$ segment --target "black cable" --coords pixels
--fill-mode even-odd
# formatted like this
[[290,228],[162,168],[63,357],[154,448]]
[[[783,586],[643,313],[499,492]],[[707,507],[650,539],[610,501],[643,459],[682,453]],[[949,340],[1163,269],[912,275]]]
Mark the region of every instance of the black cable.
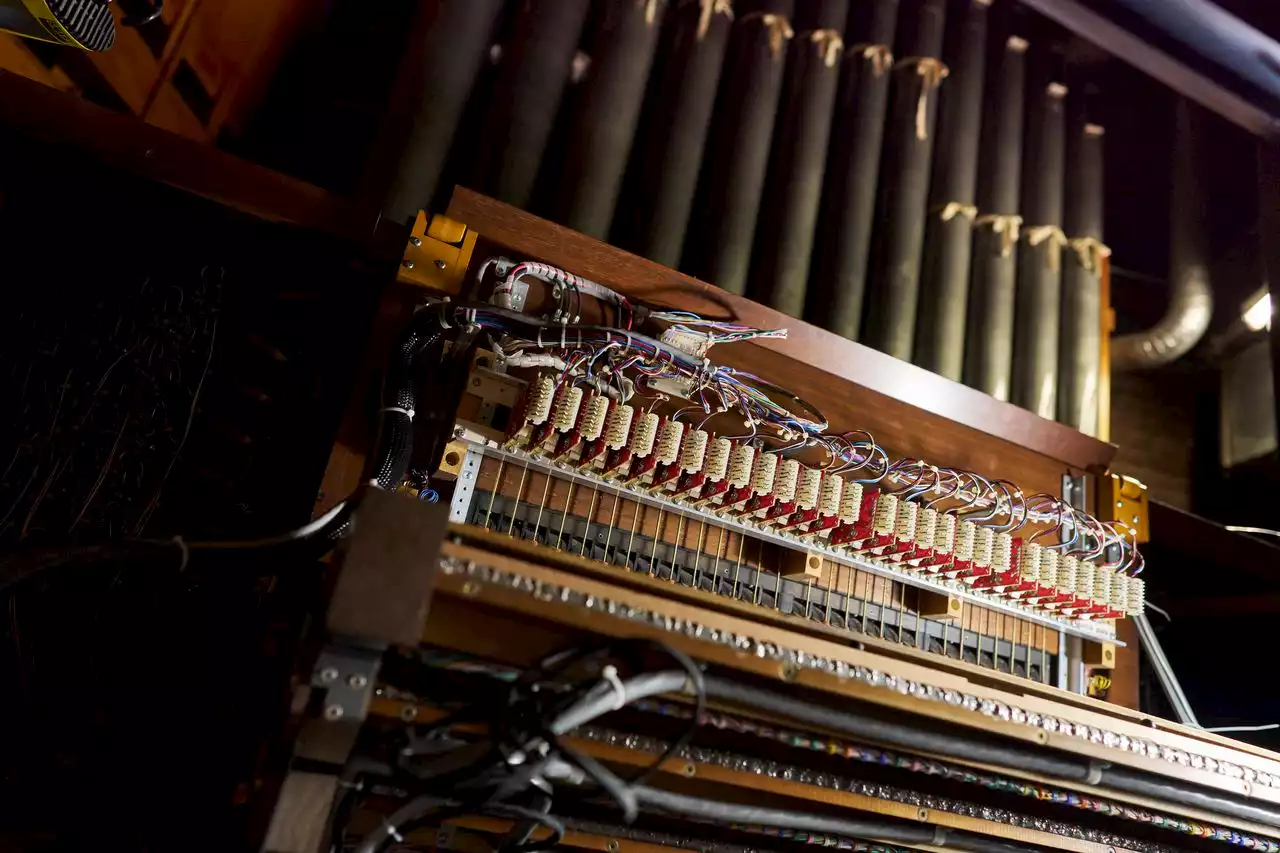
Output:
[[1155,798],[1163,802],[1199,808],[1280,828],[1280,810],[1258,801],[1251,801],[1166,778],[1075,756],[1059,755],[997,742],[953,728],[941,734],[909,723],[888,722],[849,711],[839,711],[715,677],[705,678],[707,697],[725,700],[860,739],[974,763],[1013,768],[1064,781],[1089,784],[1119,792]]
[[1009,842],[997,841],[972,833],[929,825],[843,818],[805,812],[708,800],[644,786],[633,789],[640,804],[685,817],[723,824],[749,824],[845,836],[861,839],[890,841],[908,844],[923,844],[979,853],[1039,853],[1039,848]]
[[910,750],[934,753],[948,757],[991,765],[1020,767],[1026,770],[1058,779],[1085,782],[1090,774],[1087,764],[1076,758],[1040,754],[1009,745],[962,734],[953,728],[944,734],[926,730],[917,725],[882,720],[852,711],[840,711],[715,677],[706,677],[705,682],[708,698],[728,700],[756,710],[763,710],[812,725],[834,730],[853,737]]

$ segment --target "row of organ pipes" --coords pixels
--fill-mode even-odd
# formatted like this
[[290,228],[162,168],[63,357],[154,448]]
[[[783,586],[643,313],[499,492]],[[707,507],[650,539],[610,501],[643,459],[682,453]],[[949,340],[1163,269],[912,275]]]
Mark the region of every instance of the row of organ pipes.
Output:
[[[1083,92],[1070,92],[1050,40],[1036,44],[1039,21],[1000,0],[790,0],[442,0],[427,38],[422,99],[387,207],[394,217],[407,220],[458,182],[615,244],[1095,435],[1101,326],[1103,129],[1088,121]],[[461,128],[470,114],[479,115],[477,129]]]

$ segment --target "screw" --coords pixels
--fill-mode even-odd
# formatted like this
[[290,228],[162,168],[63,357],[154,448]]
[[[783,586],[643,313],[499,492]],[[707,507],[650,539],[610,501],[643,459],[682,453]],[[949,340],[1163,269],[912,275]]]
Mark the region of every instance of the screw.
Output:
[[321,671],[320,676],[321,681],[325,683],[330,683],[337,680],[339,674],[336,668],[328,667]]
[[410,270],[414,269],[415,265],[413,261],[406,260],[403,263],[404,268]]
[[434,263],[438,270],[442,270],[446,269],[447,265],[445,261],[437,259]]
[[335,721],[341,719],[344,715],[344,710],[340,705],[332,704],[326,707],[324,711],[324,716],[326,720]]
[[780,675],[783,680],[788,681],[794,681],[797,675],[797,669],[795,664],[789,661],[780,664]]
[[418,712],[416,707],[412,705],[406,705],[401,711],[400,716],[403,721],[410,722],[416,719]]
[[616,840],[610,840],[606,842],[606,849],[607,853],[617,853],[620,849],[620,843]]
[[421,239],[415,236],[410,236],[410,242],[413,246],[417,247],[421,246],[422,242]]
[[692,777],[696,775],[696,766],[691,763],[685,763],[681,769],[681,773],[686,777]]
[[1124,505],[1122,501],[1117,501],[1116,505],[1118,509],[1119,508],[1123,508]]
[[467,581],[462,587],[462,593],[469,596],[477,594],[479,591],[479,585],[473,582]]
[[928,820],[929,813],[928,809],[920,808],[917,813],[918,820],[924,821]]
[[1134,525],[1138,525],[1140,522],[1140,518],[1137,514],[1132,517],[1132,521]]
[[364,688],[368,682],[367,677],[361,674],[353,674],[348,678],[347,683],[351,688],[359,690]]

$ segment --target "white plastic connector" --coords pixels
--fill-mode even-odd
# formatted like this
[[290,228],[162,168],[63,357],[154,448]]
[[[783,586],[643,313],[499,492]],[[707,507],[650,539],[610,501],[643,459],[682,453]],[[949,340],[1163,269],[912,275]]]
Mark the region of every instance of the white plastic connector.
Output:
[[643,415],[636,424],[628,445],[634,456],[638,458],[644,458],[649,456],[653,450],[659,423],[659,419],[657,415],[651,412]]
[[845,483],[843,495],[840,504],[839,517],[841,522],[847,524],[854,524],[860,519],[863,496],[863,484],[849,481]]
[[1093,596],[1097,566],[1088,560],[1079,560],[1075,591],[1078,598],[1089,599]]
[[603,432],[606,420],[610,407],[610,399],[603,395],[595,395],[588,401],[582,416],[580,433],[585,441],[594,441],[599,439]]
[[755,457],[755,449],[750,444],[738,444],[732,451],[727,475],[731,488],[745,488],[750,481]]
[[627,442],[635,412],[634,408],[628,405],[620,404],[612,407],[606,421],[606,447],[615,450],[621,449]]
[[1081,561],[1075,556],[1063,556],[1060,561],[1057,580],[1055,587],[1060,593],[1075,593],[1077,589],[1077,580]]
[[554,398],[555,382],[548,374],[540,374],[529,384],[526,406],[526,420],[530,423],[537,425],[545,423],[550,415]]
[[845,483],[842,477],[834,473],[822,472],[818,508],[821,515],[828,516],[838,516]]
[[895,530],[897,519],[898,499],[896,495],[882,492],[877,497],[876,506],[873,516],[872,529],[875,534],[885,535],[892,534]]
[[1036,581],[1042,569],[1045,556],[1045,550],[1042,546],[1032,543],[1025,543],[1021,552],[1021,562],[1020,579],[1024,581]]
[[766,495],[771,493],[774,484],[775,476],[779,461],[777,454],[761,452],[755,462],[751,479],[751,489],[757,495]]
[[683,422],[668,419],[660,428],[656,443],[656,459],[659,464],[666,465],[674,464],[680,455],[685,426]]
[[942,555],[950,554],[954,552],[956,540],[957,520],[955,516],[947,513],[939,513],[933,545],[935,552]]
[[956,530],[954,552],[956,560],[968,562],[973,561],[975,553],[978,529],[974,523],[967,521],[958,521]]
[[583,400],[583,391],[580,387],[572,386],[566,386],[561,390],[556,403],[554,417],[554,425],[558,432],[568,432],[576,425],[578,416]]
[[1091,598],[1096,604],[1110,605],[1112,598],[1111,593],[1115,575],[1114,569],[1103,567],[1098,567],[1095,573],[1093,592]]
[[801,466],[798,460],[792,459],[785,459],[780,462],[774,478],[773,489],[773,495],[778,502],[785,503],[794,500]]
[[696,473],[702,471],[710,436],[705,430],[693,429],[685,436],[680,457],[680,463],[681,469],[688,473]]
[[918,509],[914,542],[918,547],[932,549],[939,520],[939,515],[936,510],[921,505]]
[[1043,558],[1036,581],[1041,586],[1052,589],[1057,589],[1061,570],[1061,557],[1059,552],[1046,547],[1043,551]]
[[712,482],[720,482],[724,480],[727,473],[731,452],[733,448],[732,442],[724,438],[716,438],[710,442],[706,455],[705,469],[708,480]]
[[1129,580],[1128,595],[1128,603],[1125,609],[1128,615],[1134,616],[1142,614],[1145,608],[1145,580],[1139,577],[1131,576]]
[[819,496],[821,481],[821,471],[802,465],[796,491],[796,505],[801,510],[810,510],[816,508]]

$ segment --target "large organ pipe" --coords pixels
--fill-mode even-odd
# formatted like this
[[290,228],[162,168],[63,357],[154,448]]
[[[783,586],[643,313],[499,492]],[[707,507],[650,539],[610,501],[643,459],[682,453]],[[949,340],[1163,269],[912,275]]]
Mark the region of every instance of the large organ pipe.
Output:
[[1066,242],[1062,228],[1064,169],[1064,103],[1067,88],[1046,74],[1035,76],[1029,95],[1027,146],[1024,161],[1022,213],[1024,217],[1019,255],[1015,315],[1012,401],[1046,418],[1056,418],[1060,321],[1061,265]]
[[1019,36],[1007,34],[1003,49],[995,53],[989,70],[982,131],[978,191],[978,214],[975,224],[964,377],[966,383],[1000,400],[1009,400],[1012,369],[1016,268],[1021,219],[1019,213],[1024,117],[1025,57],[1027,42]]
[[877,210],[881,229],[874,251],[863,341],[899,359],[909,360],[912,355],[933,141],[938,89],[947,70],[940,60],[945,20],[945,0],[916,0],[914,12],[905,28],[894,71]]
[[796,33],[789,50],[782,105],[779,111],[770,161],[751,277],[754,293],[762,301],[793,317],[802,317],[821,194],[838,79],[849,0],[811,0],[801,6],[795,23]]
[[1080,120],[1072,123],[1068,138],[1064,222],[1071,249],[1065,256],[1062,287],[1062,338],[1060,344],[1060,376],[1058,415],[1060,421],[1091,435],[1097,433],[1101,332],[1100,280],[1102,260],[1109,251],[1102,242],[1103,214],[1103,128]]
[[875,217],[876,193],[893,56],[892,48],[898,13],[898,0],[870,0],[853,5],[848,36],[829,152],[820,219],[806,309],[806,318],[852,340],[859,337],[873,222]]
[[733,17],[730,0],[680,0],[667,16],[674,19],[659,52],[649,105],[643,115],[638,139],[640,157],[626,196],[632,200],[628,216],[615,216],[614,233],[621,241],[649,259],[673,267],[679,263],[692,208],[700,168]]
[[603,21],[589,51],[591,60],[581,102],[573,118],[564,170],[562,220],[571,228],[597,238],[607,238],[635,134],[667,0],[609,0],[603,11]]
[[693,274],[736,294],[745,294],[753,245],[789,43],[794,34],[791,22],[794,0],[761,0],[752,6],[740,3],[730,41],[704,169],[704,181],[699,197],[694,238],[686,248],[686,266]]
[[480,179],[487,192],[501,200],[519,207],[527,207],[532,197],[538,173],[566,85],[591,0],[530,0],[517,23],[517,33],[503,52],[496,88],[486,122],[479,161]]
[[963,369],[966,314],[974,220],[977,216],[976,187],[986,50],[988,0],[969,0],[962,17],[951,26],[944,52],[951,73],[940,95],[937,144],[931,188],[915,346],[915,363],[929,370],[959,382]]
[[421,68],[407,69],[415,78],[420,96],[416,104],[409,136],[384,208],[389,218],[402,222],[410,220],[421,210],[430,206],[467,101],[487,55],[495,23],[503,5],[503,0],[442,0],[421,48]]

